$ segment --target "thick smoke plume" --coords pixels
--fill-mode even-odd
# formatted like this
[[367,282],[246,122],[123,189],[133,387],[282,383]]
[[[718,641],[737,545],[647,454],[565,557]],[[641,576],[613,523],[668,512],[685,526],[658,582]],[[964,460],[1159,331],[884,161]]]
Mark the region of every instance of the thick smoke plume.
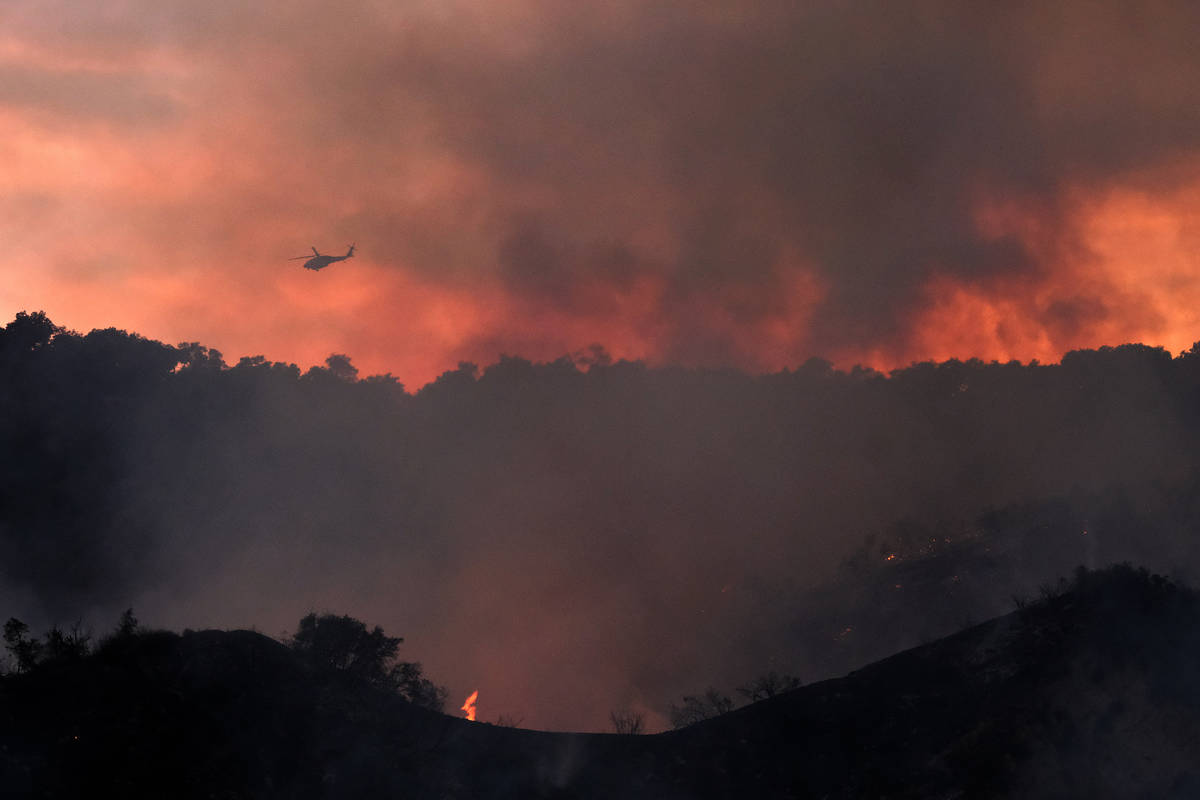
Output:
[[731,688],[771,669],[813,680],[1010,608],[1010,598],[1071,569],[1127,558],[1185,575],[1197,569],[1195,468],[1200,436],[1200,358],[1135,345],[1069,354],[1059,365],[924,363],[890,374],[836,371],[823,361],[768,375],[613,363],[594,351],[581,363],[505,358],[483,369],[466,363],[413,394],[388,375],[360,378],[349,357],[337,355],[311,371],[254,357],[229,365],[202,345],[169,346],[110,328],[82,335],[58,329],[42,315],[21,315],[0,332],[0,438],[6,455],[0,499],[0,595],[5,611],[34,624],[86,620],[104,627],[129,605],[150,625],[256,627],[277,635],[310,610],[350,614],[406,638],[401,657],[422,662],[431,678],[462,694],[480,689],[480,720],[519,716],[531,727],[604,729],[612,709],[642,709],[660,726],[668,703],[711,684]]
[[[543,360],[601,341],[617,358],[773,371],[817,356],[886,368],[953,356],[1057,360],[1066,350],[1137,340],[1183,349],[1200,323],[1194,213],[1200,151],[1200,65],[1193,38],[1200,15],[1195,3],[1010,3],[995,9],[960,3],[610,2],[588,9],[555,0],[490,3],[261,2],[250,6],[135,0],[117,9],[17,0],[0,9],[0,136],[8,150],[0,229],[9,266],[0,311],[45,307],[60,322],[81,328],[114,324],[171,341],[199,339],[237,355],[262,352],[308,364],[335,349],[420,386],[460,360],[489,362],[501,351]],[[286,256],[359,242],[361,257],[318,279],[285,271]]]

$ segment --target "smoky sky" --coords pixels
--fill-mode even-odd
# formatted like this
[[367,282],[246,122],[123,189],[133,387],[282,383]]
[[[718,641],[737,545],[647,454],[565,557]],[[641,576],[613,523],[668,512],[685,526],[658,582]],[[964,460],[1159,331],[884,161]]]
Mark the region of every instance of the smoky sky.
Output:
[[[1200,67],[1190,35],[1200,21],[1192,4],[1061,3],[982,8],[945,3],[609,3],[593,8],[543,1],[497,4],[448,3],[124,4],[118,9],[81,9],[70,3],[6,3],[0,79],[4,147],[8,310],[39,306],[78,328],[119,324],[173,341],[201,339],[226,351],[317,363],[330,351],[356,352],[359,363],[421,385],[460,360],[491,361],[504,352],[549,359],[599,342],[616,355],[661,363],[777,369],[816,355],[888,368],[928,357],[1057,358],[1069,348],[1142,340],[1182,350],[1196,325],[1195,234]],[[284,259],[314,245],[335,252],[354,241],[360,257],[319,275],[302,274]]]

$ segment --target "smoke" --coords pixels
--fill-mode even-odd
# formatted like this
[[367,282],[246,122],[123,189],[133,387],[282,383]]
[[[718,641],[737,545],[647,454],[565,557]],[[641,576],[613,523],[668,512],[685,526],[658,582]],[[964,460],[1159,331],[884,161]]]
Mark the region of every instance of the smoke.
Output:
[[1192,546],[1196,360],[1142,347],[1077,352],[1053,367],[953,362],[917,365],[887,377],[868,371],[838,372],[819,362],[772,375],[645,366],[593,356],[586,372],[566,358],[544,364],[511,357],[482,369],[466,363],[413,395],[388,378],[357,379],[347,355],[308,371],[258,358],[227,367],[200,346],[172,348],[115,331],[57,335],[37,317],[20,317],[0,337],[7,461],[0,532],[6,612],[36,624],[85,618],[100,630],[131,605],[145,623],[180,628],[252,626],[282,635],[310,610],[350,614],[406,639],[402,653],[459,697],[479,688],[481,721],[508,715],[536,728],[605,729],[612,709],[643,708],[660,721],[669,702],[709,685],[735,687],[768,670],[821,678],[958,626],[1005,610],[1008,598],[1079,564],[1134,558],[1160,570],[1200,567]]
[[[1072,348],[1139,339],[1184,348],[1196,323],[1193,204],[1200,125],[1200,62],[1187,35],[1199,21],[1193,4],[1021,4],[992,10],[949,3],[814,5],[757,0],[732,10],[716,3],[619,2],[581,12],[576,5],[535,0],[486,8],[477,4],[261,3],[251,9],[136,2],[119,11],[12,2],[4,10],[5,134],[24,168],[10,183],[12,217],[36,220],[6,232],[24,269],[8,304],[45,308],[74,326],[114,323],[172,340],[200,338],[231,353],[269,352],[312,364],[331,350],[356,353],[360,362],[422,384],[461,359],[488,362],[504,351],[546,360],[600,341],[617,356],[657,362],[779,370],[815,355],[889,368],[927,357],[1056,358]],[[310,244],[361,243],[363,259],[315,282],[284,279],[266,267]],[[1151,246],[1165,220],[1188,231],[1165,250],[1181,263],[1168,269]],[[195,295],[200,280],[224,286],[223,301]],[[1128,286],[1134,274],[1171,292]]]

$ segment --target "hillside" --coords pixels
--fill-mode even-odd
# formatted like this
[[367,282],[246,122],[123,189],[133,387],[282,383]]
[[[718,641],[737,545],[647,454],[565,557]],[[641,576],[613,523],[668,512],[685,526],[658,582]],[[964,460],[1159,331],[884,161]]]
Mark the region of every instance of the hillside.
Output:
[[648,797],[1193,797],[1200,789],[1200,608],[1195,593],[1126,566],[1078,574],[1073,582],[1019,610],[835,679],[814,684],[682,730],[650,736],[543,733],[469,722],[420,709],[363,683],[314,675],[280,643],[251,631],[143,633],[114,640],[82,660],[44,665],[0,680],[0,782],[6,797],[83,796],[105,786],[127,797]]
[[249,626],[284,631],[296,609],[334,608],[399,632],[456,696],[480,687],[492,713],[551,729],[605,730],[613,707],[638,703],[660,716],[668,699],[706,686],[735,687],[769,666],[812,682],[829,678],[1010,610],[1009,599],[1073,568],[1128,561],[1196,583],[1200,575],[1200,456],[1200,349],[1180,355],[1136,345],[1067,354],[1059,364],[918,364],[889,374],[836,370],[821,361],[771,375],[627,363],[530,362],[513,356],[482,368],[466,364],[413,393],[386,376],[360,377],[345,355],[310,370],[253,357],[231,364],[200,344],[169,345],[113,328],[75,334],[37,313],[19,314],[0,336],[0,604],[40,631],[63,619],[112,620],[126,608],[148,609],[163,628]]

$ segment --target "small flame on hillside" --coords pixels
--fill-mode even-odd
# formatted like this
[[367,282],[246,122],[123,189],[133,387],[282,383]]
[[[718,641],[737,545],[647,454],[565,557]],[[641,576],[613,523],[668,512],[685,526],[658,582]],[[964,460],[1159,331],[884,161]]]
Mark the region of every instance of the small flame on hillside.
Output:
[[474,690],[467,698],[462,706],[461,710],[465,712],[467,721],[476,721],[476,702],[478,694],[478,690]]

